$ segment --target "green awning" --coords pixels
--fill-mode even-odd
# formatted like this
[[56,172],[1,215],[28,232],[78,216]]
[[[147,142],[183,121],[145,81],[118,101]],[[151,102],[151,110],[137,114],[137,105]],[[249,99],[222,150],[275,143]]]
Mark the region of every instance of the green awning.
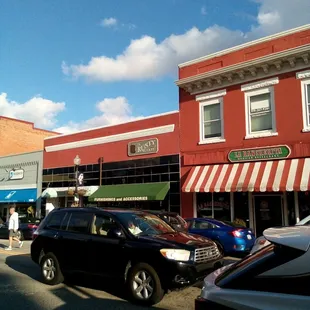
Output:
[[131,201],[145,201],[164,200],[170,188],[170,182],[159,182],[157,183],[144,183],[130,184],[112,185],[102,186],[95,192],[89,197],[89,201],[102,202],[108,202]]

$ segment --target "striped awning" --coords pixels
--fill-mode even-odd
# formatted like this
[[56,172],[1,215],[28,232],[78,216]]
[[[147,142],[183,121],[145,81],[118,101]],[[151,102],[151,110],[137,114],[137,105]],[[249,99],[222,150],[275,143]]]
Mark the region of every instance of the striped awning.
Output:
[[182,192],[234,192],[238,191],[243,192],[251,191],[260,192],[297,191],[305,191],[310,190],[310,158],[305,158],[301,159],[291,159],[275,161],[252,162],[244,163],[227,164],[217,165],[197,166],[192,168],[182,188]]

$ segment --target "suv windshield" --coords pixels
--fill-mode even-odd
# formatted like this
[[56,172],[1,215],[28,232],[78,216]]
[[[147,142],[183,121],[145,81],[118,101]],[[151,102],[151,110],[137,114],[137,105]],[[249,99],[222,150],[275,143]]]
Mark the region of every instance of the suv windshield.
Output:
[[158,216],[146,213],[134,213],[124,212],[117,215],[120,220],[130,233],[134,235],[144,236],[149,235],[154,235],[170,233],[174,233],[175,231],[171,226],[161,219]]

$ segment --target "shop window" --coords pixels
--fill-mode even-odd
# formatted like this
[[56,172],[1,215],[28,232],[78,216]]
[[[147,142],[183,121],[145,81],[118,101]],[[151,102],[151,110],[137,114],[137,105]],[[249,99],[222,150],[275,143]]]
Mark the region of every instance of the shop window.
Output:
[[236,224],[244,226],[249,227],[250,222],[249,219],[249,208],[248,193],[246,192],[235,192],[234,195],[234,217],[233,222]]
[[173,164],[175,165],[170,165],[169,169],[171,173],[175,172],[179,173],[180,167],[179,169],[179,164]]
[[291,226],[296,224],[295,204],[294,193],[294,192],[286,192],[287,199],[288,215],[288,224]]
[[170,185],[170,192],[173,193],[179,193],[180,191],[180,183],[178,182],[171,182]]
[[278,83],[278,79],[277,78],[267,81],[260,82],[256,84],[243,86],[241,90],[245,91],[246,131],[246,138],[253,138],[276,135],[275,107],[274,103],[275,99],[274,94],[274,90],[273,86],[267,87],[265,85],[273,85]]
[[299,215],[300,221],[309,215],[310,215],[310,194],[307,190],[307,192],[298,192],[298,197],[299,211]]
[[170,181],[176,181],[174,182],[179,181],[180,177],[179,173],[171,173],[170,176]]
[[206,101],[202,101],[200,104],[201,115],[200,124],[200,143],[219,142],[224,139],[223,124],[223,98],[217,98],[212,100]]
[[196,193],[197,213],[197,217],[209,217],[224,221],[231,221],[230,206],[230,193]]

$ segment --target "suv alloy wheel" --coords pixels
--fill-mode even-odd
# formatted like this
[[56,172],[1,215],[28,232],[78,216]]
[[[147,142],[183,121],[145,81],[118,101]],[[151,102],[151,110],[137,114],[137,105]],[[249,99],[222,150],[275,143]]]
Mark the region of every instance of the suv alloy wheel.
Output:
[[133,300],[136,303],[144,305],[153,305],[159,303],[162,299],[164,295],[164,291],[163,291],[159,277],[154,268],[149,265],[145,263],[137,263],[129,272],[127,283],[129,287],[130,296]]
[[53,253],[48,253],[42,258],[41,263],[41,271],[44,283],[50,285],[56,285],[61,283],[65,280],[64,279],[59,263],[56,257]]

